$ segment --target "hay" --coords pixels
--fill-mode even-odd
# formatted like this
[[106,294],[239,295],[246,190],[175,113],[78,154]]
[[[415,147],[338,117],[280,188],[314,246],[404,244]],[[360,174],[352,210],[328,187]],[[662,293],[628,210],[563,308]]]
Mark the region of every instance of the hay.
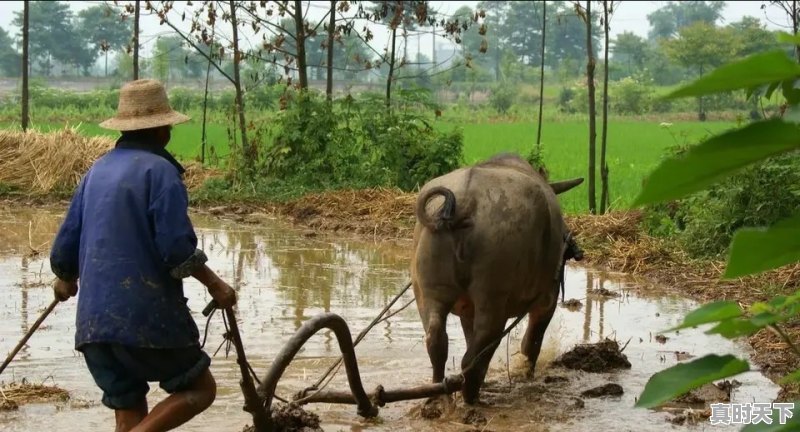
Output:
[[72,190],[79,182],[81,177],[88,169],[94,161],[113,147],[114,141],[106,137],[86,137],[79,134],[76,128],[66,128],[50,133],[42,133],[30,130],[26,132],[12,131],[0,131],[0,183],[8,184],[32,193],[48,193],[58,190]]
[[379,235],[384,237],[409,238],[412,232],[415,220],[414,214],[415,194],[402,192],[398,189],[375,188],[360,190],[342,190],[311,194],[275,207],[278,213],[288,216],[296,223],[315,229],[334,231],[346,231],[361,234]]
[[[28,194],[41,195],[59,191],[72,191],[79,183],[81,178],[96,160],[114,147],[116,141],[105,136],[88,137],[80,134],[76,127],[66,127],[63,129],[47,133],[31,130],[26,132],[7,130],[0,131],[0,184],[10,185]],[[195,162],[188,162],[185,166],[184,182],[190,191],[199,187],[209,178],[220,175],[220,171],[206,168]]]
[[70,396],[69,392],[54,385],[50,386],[42,384],[33,384],[24,379],[20,382],[14,382],[0,387],[0,397],[3,401],[1,409],[17,409],[19,405],[37,403],[64,402],[69,400]]

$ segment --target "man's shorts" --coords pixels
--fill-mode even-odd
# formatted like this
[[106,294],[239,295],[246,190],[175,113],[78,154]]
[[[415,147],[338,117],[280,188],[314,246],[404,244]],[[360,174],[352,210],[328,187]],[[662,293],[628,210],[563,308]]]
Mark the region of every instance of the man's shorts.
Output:
[[159,382],[161,389],[170,394],[188,389],[210,366],[210,358],[199,346],[174,349],[158,349],[133,347],[116,344],[92,343],[80,347],[89,370],[95,382],[103,392],[102,402],[106,407],[117,410],[135,409],[141,405],[150,389],[148,382]]

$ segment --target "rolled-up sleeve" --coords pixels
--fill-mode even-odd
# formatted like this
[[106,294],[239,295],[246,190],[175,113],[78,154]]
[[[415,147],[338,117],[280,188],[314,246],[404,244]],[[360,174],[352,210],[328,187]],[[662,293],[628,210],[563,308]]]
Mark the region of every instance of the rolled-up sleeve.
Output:
[[179,179],[175,181],[170,181],[161,189],[161,193],[153,200],[150,206],[150,212],[155,233],[155,243],[162,260],[173,278],[180,279],[190,276],[197,269],[207,262],[207,258],[202,250],[197,249],[197,237],[188,215],[188,195],[185,187]]
[[52,271],[59,279],[72,282],[78,279],[79,275],[79,262],[80,242],[82,223],[83,192],[85,183],[85,177],[79,185],[74,194],[69,208],[53,242],[50,254],[50,266]]

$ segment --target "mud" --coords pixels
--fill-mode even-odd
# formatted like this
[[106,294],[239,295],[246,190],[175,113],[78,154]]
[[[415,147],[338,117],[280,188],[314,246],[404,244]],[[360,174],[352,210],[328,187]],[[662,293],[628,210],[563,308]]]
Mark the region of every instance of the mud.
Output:
[[[696,303],[661,293],[645,297],[631,280],[569,265],[566,274],[566,298],[582,299],[583,306],[577,311],[558,308],[548,329],[534,378],[528,375],[529,365],[518,351],[526,322],[515,328],[493,358],[479,405],[465,406],[458,393],[435,420],[420,416],[425,401],[402,402],[382,407],[376,420],[361,419],[351,405],[315,404],[303,408],[318,417],[324,431],[557,431],[573,432],[609,430],[663,431],[673,413],[632,408],[650,375],[681,361],[676,352],[701,356],[711,353],[732,353],[745,358],[751,353],[747,347],[691,328],[672,335],[662,346],[651,337],[678,322]],[[237,317],[248,357],[257,375],[262,378],[281,347],[305,320],[325,311],[343,315],[355,336],[407,282],[410,249],[407,243],[370,242],[315,232],[313,236],[266,217],[251,225],[192,214],[200,245],[207,253],[210,265],[238,291]],[[33,403],[20,405],[18,410],[0,412],[0,430],[6,432],[48,430],[93,432],[113,429],[113,412],[99,404],[101,394],[72,344],[76,301],[60,303],[2,376],[4,380],[27,376],[31,382],[43,382],[50,377],[71,395],[69,403]],[[52,298],[47,250],[63,213],[22,206],[0,210],[0,336],[0,352],[9,352]],[[411,306],[375,327],[356,349],[364,387],[408,387],[430,382],[430,365],[424,345],[424,335],[416,308]],[[219,387],[214,405],[178,430],[192,432],[238,431],[253,421],[244,410],[235,355],[226,356],[224,349],[212,358],[211,369]],[[340,354],[332,334],[321,332],[305,345],[278,385],[277,395],[287,397],[311,385]],[[623,352],[632,367],[596,373],[551,366],[554,360],[575,347],[609,340],[630,342]],[[736,377],[743,384],[732,393],[732,402],[766,402],[775,398],[779,389],[756,371]],[[446,326],[450,341],[446,374],[456,373],[466,346],[458,319],[449,319]],[[202,335],[207,320],[199,313],[211,298],[195,280],[186,280],[183,290]],[[582,391],[614,382],[625,388],[622,396],[581,399]],[[211,321],[206,351],[211,355],[222,341],[223,325],[218,315]],[[167,396],[157,385],[152,385],[147,401],[151,407]],[[347,389],[346,375],[340,372],[330,384],[330,389]],[[621,295],[611,297],[593,296],[592,290],[602,288]],[[410,292],[400,299],[400,305],[414,298]],[[464,422],[486,418],[484,426]]]
[[[321,422],[319,416],[305,410],[300,407],[285,405],[280,405],[273,408],[272,413],[272,420],[277,432],[314,432],[323,431],[320,426]],[[254,426],[246,426],[242,432],[255,432]]]
[[599,386],[585,391],[581,393],[581,396],[588,398],[593,398],[613,396],[620,396],[624,394],[623,388],[618,384],[613,383],[609,383],[602,386]]
[[554,365],[572,369],[595,373],[607,372],[617,369],[627,369],[631,368],[631,364],[626,355],[622,353],[618,342],[614,340],[606,339],[604,341],[593,344],[584,344],[578,345],[557,359]]
[[571,311],[578,311],[583,305],[583,304],[580,300],[572,298],[572,299],[567,300],[561,304],[562,306],[563,307]]

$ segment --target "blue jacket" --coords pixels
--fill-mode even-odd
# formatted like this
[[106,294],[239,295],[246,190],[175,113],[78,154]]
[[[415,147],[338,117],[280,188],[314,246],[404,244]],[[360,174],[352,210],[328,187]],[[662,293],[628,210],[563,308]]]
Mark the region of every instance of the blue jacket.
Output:
[[205,254],[196,249],[197,239],[188,215],[188,195],[181,178],[183,168],[164,150],[121,139],[115,148],[97,160],[82,179],[72,199],[69,209],[53,243],[50,258],[51,268],[56,276],[67,281],[78,279],[79,286],[75,342],[76,349],[87,343],[103,342],[150,348],[180,348],[199,344],[199,334],[184,297],[182,280],[206,261]]

